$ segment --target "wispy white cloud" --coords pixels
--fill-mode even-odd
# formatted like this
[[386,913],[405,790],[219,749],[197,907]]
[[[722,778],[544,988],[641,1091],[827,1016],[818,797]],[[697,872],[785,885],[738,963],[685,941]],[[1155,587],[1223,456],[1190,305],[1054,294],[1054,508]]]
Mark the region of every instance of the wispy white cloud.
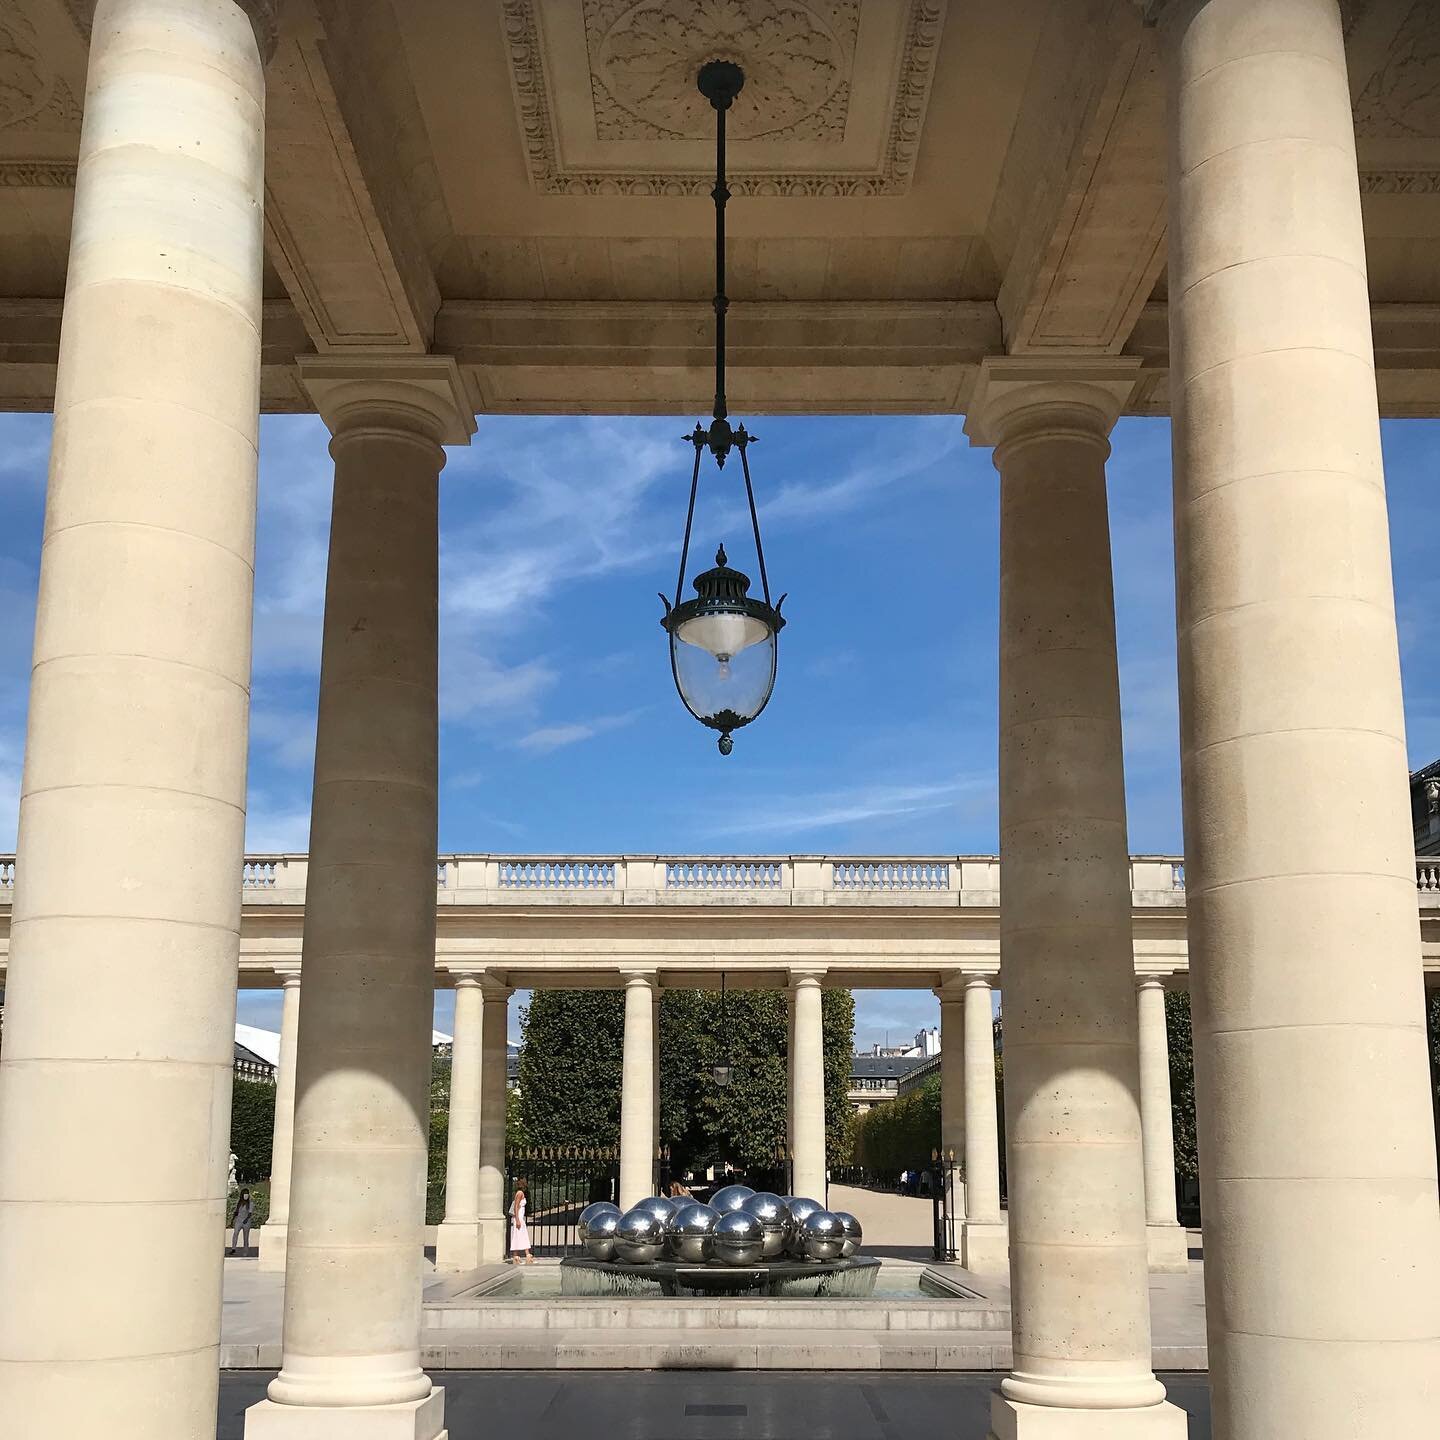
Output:
[[310,826],[309,807],[273,809],[267,804],[265,798],[252,795],[247,815],[246,836],[246,852],[271,853],[304,852],[308,849]]
[[544,754],[582,742],[602,733],[622,728],[634,722],[645,711],[638,709],[622,713],[599,717],[590,721],[558,724],[536,728],[516,741],[516,747],[534,753]]
[[717,836],[772,834],[801,835],[818,830],[948,809],[994,785],[993,777],[986,775],[912,784],[864,785],[803,795],[779,796],[734,808],[734,817],[711,826],[710,833]]

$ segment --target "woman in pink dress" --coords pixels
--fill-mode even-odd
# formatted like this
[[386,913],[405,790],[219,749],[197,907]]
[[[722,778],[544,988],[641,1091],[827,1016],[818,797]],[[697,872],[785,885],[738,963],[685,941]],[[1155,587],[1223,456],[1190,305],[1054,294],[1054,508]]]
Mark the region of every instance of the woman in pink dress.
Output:
[[527,1222],[527,1182],[520,1178],[510,1206],[510,1216],[511,1234],[510,1238],[511,1264],[519,1264],[519,1256],[523,1253],[527,1264],[534,1264]]

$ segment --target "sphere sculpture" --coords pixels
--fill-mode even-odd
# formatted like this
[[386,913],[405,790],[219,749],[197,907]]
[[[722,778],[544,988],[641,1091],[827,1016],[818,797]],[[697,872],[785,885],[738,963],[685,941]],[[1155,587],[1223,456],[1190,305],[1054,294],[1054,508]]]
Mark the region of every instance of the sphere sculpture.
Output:
[[753,1195],[744,1202],[740,1213],[754,1216],[760,1223],[763,1234],[762,1258],[766,1260],[778,1259],[784,1254],[791,1237],[792,1223],[790,1212],[784,1200],[769,1192],[761,1192]]
[[709,1202],[713,1208],[723,1214],[740,1210],[746,1202],[756,1193],[749,1187],[739,1184],[734,1184],[723,1187],[714,1193]]
[[616,1258],[629,1264],[648,1264],[660,1258],[665,1245],[665,1223],[648,1210],[636,1206],[618,1220],[614,1243]]
[[863,1230],[857,1218],[849,1212],[832,1212],[841,1223],[844,1233],[844,1241],[840,1258],[848,1259],[853,1257],[858,1251],[863,1239]]
[[845,1242],[845,1231],[842,1221],[832,1212],[817,1210],[806,1218],[801,1227],[804,1237],[805,1258],[814,1261],[832,1261],[841,1258]]
[[668,1223],[666,1230],[666,1250],[672,1259],[693,1264],[704,1264],[714,1258],[716,1226],[722,1217],[711,1205],[693,1202],[681,1206]]
[[638,1210],[643,1210],[653,1215],[660,1222],[662,1226],[667,1225],[679,1207],[673,1199],[660,1196],[651,1196],[637,1202],[631,1209]]
[[789,1196],[784,1199],[791,1216],[792,1224],[788,1248],[791,1255],[798,1259],[806,1259],[803,1225],[809,1216],[822,1210],[823,1206],[810,1198]]
[[603,1201],[590,1204],[582,1211],[577,1223],[578,1240],[592,1259],[609,1261],[615,1259],[615,1238],[622,1212],[611,1202]]
[[742,1211],[732,1211],[721,1215],[714,1229],[714,1253],[716,1259],[733,1266],[750,1266],[759,1263],[762,1258],[764,1246],[764,1231],[760,1221],[755,1217]]

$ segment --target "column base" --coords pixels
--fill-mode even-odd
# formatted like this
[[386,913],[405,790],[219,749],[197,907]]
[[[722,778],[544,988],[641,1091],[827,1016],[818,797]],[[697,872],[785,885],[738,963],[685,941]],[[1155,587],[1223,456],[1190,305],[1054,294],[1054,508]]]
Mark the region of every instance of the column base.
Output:
[[245,1415],[244,1440],[333,1440],[448,1440],[444,1420],[443,1387],[437,1387],[423,1400],[395,1405],[344,1407],[295,1406],[264,1400],[249,1408]]
[[508,1219],[504,1216],[482,1218],[479,1223],[480,1235],[479,1247],[480,1265],[501,1264],[506,1259],[508,1238]]
[[1008,1246],[1008,1224],[1003,1222],[966,1222],[962,1225],[960,1260],[962,1266],[977,1273],[999,1275],[1008,1274],[1009,1265]]
[[435,1265],[437,1272],[462,1272],[472,1270],[484,1263],[481,1258],[482,1249],[481,1226],[479,1221],[459,1222],[444,1221],[436,1228]]
[[992,1398],[989,1440],[1186,1440],[1189,1428],[1186,1413],[1172,1403],[1125,1409],[1087,1409],[1033,1405],[1012,1401],[996,1393]]
[[283,1224],[267,1224],[258,1229],[258,1268],[263,1271],[284,1271],[286,1263],[288,1226]]
[[1152,1273],[1186,1273],[1188,1269],[1188,1237],[1184,1228],[1176,1224],[1147,1225],[1148,1268]]

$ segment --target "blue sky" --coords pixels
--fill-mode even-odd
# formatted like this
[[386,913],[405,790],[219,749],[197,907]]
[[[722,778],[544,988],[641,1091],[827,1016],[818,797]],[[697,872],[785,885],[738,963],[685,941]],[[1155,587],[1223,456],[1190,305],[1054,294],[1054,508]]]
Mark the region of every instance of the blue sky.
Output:
[[[996,840],[997,481],[987,452],[969,450],[958,417],[756,418],[755,472],[773,592],[789,591],[775,696],[761,721],[739,733],[730,758],[683,711],[670,679],[657,591],[673,592],[689,475],[685,420],[483,417],[471,448],[452,452],[442,479],[441,850],[593,853],[994,852]],[[268,417],[263,421],[248,842],[252,850],[306,849],[331,470],[324,427],[313,417]],[[1117,426],[1109,469],[1132,851],[1178,852],[1180,839],[1168,422],[1128,420]],[[13,847],[50,418],[5,415],[0,431],[0,851]],[[1439,422],[1406,421],[1384,427],[1412,765],[1440,756],[1440,594],[1430,524]],[[722,539],[737,566],[755,574],[738,473],[704,470],[693,555],[706,564]],[[928,993],[860,993],[856,1043],[909,1033],[939,1017]],[[277,1026],[277,997],[242,995],[242,1020]]]

